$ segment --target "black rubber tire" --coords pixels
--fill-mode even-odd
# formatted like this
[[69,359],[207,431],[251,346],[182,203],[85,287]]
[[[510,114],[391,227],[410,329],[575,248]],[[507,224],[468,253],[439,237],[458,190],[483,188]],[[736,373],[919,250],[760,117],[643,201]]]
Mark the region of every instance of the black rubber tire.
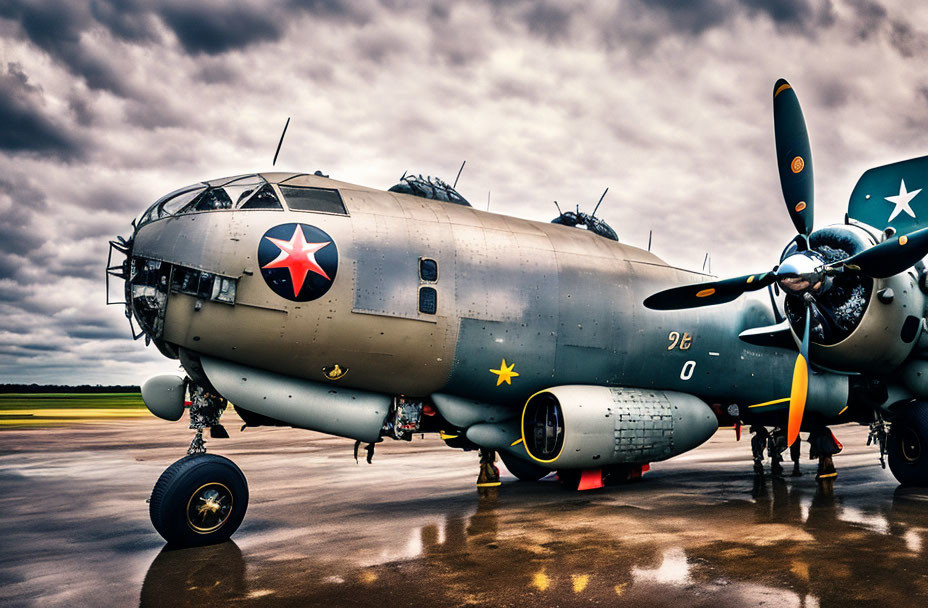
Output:
[[908,486],[928,486],[928,403],[916,402],[909,406],[893,420],[887,446],[889,465],[891,471],[900,484]]
[[537,481],[551,473],[551,470],[521,458],[501,452],[500,457],[507,470],[520,481],[529,482]]
[[[164,471],[153,488],[149,508],[152,525],[171,547],[190,547],[219,543],[229,539],[242,522],[248,505],[248,492],[247,481],[240,469],[229,459],[214,454],[196,454],[186,456],[174,463]],[[219,488],[223,494],[222,498],[231,497],[230,508],[224,516],[220,510],[221,521],[216,525],[198,530],[189,514],[195,494],[212,487]]]

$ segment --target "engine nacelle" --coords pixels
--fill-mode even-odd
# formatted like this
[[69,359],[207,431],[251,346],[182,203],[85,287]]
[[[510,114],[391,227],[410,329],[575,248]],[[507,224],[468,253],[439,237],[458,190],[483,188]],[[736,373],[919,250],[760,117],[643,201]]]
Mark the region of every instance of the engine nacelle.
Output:
[[528,400],[523,411],[521,423],[522,439],[529,456],[551,468],[589,468],[617,464],[645,463],[664,460],[694,448],[706,441],[718,428],[717,418],[709,406],[697,397],[683,393],[633,388],[580,385],[557,386],[537,393]]

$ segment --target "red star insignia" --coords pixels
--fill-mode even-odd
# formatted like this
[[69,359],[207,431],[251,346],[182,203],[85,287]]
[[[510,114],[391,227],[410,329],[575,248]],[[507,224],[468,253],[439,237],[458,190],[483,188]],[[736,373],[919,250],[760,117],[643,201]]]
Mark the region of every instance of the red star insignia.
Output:
[[271,262],[261,268],[265,269],[288,268],[293,285],[294,297],[297,297],[304,283],[307,273],[311,271],[331,281],[330,278],[315,260],[315,253],[330,244],[332,241],[321,243],[307,243],[301,227],[297,226],[290,240],[286,241],[269,237],[265,237],[281,250],[279,256]]

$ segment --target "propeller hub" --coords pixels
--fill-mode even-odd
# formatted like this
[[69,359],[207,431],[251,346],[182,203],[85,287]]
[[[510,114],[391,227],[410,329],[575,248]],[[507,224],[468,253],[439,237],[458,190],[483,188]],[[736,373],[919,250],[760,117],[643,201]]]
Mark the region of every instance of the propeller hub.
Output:
[[825,270],[825,259],[815,251],[807,250],[790,255],[781,263],[776,272],[777,279],[781,287],[788,293],[792,293],[797,295],[810,292],[817,294],[826,291],[830,285],[831,281]]

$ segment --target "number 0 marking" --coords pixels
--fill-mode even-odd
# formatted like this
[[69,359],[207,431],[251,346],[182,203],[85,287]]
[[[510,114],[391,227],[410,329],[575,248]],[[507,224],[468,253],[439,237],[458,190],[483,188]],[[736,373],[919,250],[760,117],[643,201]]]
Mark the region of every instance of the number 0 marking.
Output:
[[685,363],[681,371],[680,378],[685,381],[691,379],[695,369],[696,362],[691,360]]

